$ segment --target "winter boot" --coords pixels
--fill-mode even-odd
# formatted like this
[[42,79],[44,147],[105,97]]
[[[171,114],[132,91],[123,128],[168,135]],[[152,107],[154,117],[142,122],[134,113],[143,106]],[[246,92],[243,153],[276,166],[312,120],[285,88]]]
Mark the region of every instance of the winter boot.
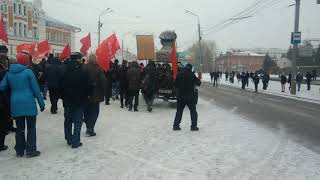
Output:
[[197,127],[191,127],[191,131],[199,131],[199,128]]
[[27,154],[27,158],[29,158],[36,157],[41,155],[41,152],[39,151],[35,151],[31,153],[27,153],[26,156]]
[[75,149],[81,147],[83,144],[80,142],[79,144],[73,145],[72,144],[72,149]]
[[181,128],[178,126],[173,126],[173,131],[181,131]]

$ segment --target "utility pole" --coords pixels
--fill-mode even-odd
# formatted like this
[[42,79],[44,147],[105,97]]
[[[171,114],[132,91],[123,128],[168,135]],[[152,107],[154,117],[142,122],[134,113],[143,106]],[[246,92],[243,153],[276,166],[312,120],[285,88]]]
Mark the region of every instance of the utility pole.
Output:
[[296,0],[295,13],[295,19],[294,32],[292,36],[293,51],[292,58],[292,66],[291,81],[292,79],[291,86],[291,94],[296,95],[296,82],[297,68],[296,64],[298,51],[298,44],[300,43],[294,42],[294,34],[299,33],[299,29],[300,13],[300,0]]
[[109,8],[108,8],[104,10],[99,14],[98,21],[98,46],[100,45],[101,39],[101,27],[102,29],[101,17],[106,14],[109,13],[113,12],[113,10]]

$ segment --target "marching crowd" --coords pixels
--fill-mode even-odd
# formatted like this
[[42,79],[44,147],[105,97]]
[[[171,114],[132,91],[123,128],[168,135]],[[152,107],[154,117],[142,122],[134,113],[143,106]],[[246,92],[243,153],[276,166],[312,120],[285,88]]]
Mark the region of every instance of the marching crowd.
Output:
[[[249,85],[250,78],[255,87],[255,91],[257,92],[261,80],[263,85],[263,90],[267,90],[269,84],[270,78],[270,77],[269,73],[265,72],[258,74],[258,72],[250,72],[250,73],[247,71],[242,73],[238,72],[237,73],[233,71],[230,74],[227,70],[225,73],[225,81],[228,81],[233,84],[236,77],[238,83],[242,82],[242,89],[244,89],[249,86]],[[292,76],[290,72],[288,76],[283,73],[279,76],[281,87],[281,92],[285,92],[287,82],[289,85],[289,90],[291,90],[292,80]],[[312,80],[316,80],[316,73],[315,69],[312,73],[308,72],[305,75],[305,81],[307,85],[307,91],[311,90],[311,84]],[[223,73],[219,71],[215,71],[217,72],[212,72],[210,73],[211,81],[213,81],[213,86],[218,86],[218,83],[221,78]],[[302,90],[301,89],[301,84],[303,83],[304,77],[302,73],[298,72],[296,76],[297,90],[298,91]]]
[[[161,65],[157,65],[151,61],[145,66],[134,61],[129,63],[123,59],[121,66],[117,59],[110,63],[110,70],[106,72],[101,69],[94,54],[89,55],[87,60],[84,60],[81,53],[72,53],[69,59],[62,61],[51,54],[37,64],[33,63],[32,56],[24,52],[18,54],[16,58],[8,57],[8,50],[6,46],[0,46],[0,140],[0,151],[4,151],[9,148],[5,144],[5,138],[9,131],[15,131],[16,144],[14,148],[16,152],[16,157],[34,157],[38,156],[42,153],[37,149],[36,124],[38,105],[41,112],[45,110],[45,101],[47,97],[47,91],[49,91],[49,97],[51,105],[50,110],[51,114],[57,114],[58,110],[58,102],[61,98],[64,110],[64,137],[68,145],[72,148],[78,148],[82,146],[80,135],[83,122],[86,124],[86,133],[88,137],[96,136],[95,125],[99,115],[100,103],[105,101],[105,105],[110,105],[110,100],[120,100],[120,107],[136,112],[138,111],[140,90],[146,102],[148,111],[152,113],[152,107],[157,91],[157,81],[159,69],[168,67]],[[173,130],[181,130],[180,125],[184,108],[187,106],[190,110],[192,123],[191,126],[191,131],[198,131],[197,122],[198,115],[196,110],[195,93],[195,86],[200,86],[201,82],[192,71],[192,65],[188,64],[178,73],[175,83],[178,93],[177,111],[173,126]],[[13,129],[13,119],[17,127]]]

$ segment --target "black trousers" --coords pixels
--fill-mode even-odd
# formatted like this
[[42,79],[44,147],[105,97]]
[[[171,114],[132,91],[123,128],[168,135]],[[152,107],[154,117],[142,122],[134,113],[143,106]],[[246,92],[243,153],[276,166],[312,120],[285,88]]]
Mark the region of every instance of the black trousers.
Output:
[[128,91],[126,88],[120,88],[120,100],[121,106],[125,106],[123,105],[127,106],[128,104],[128,93],[127,95]]
[[267,90],[268,83],[267,82],[263,82],[263,90]]
[[196,109],[195,98],[191,96],[187,96],[189,97],[182,97],[178,98],[177,105],[177,110],[174,122],[174,127],[179,127],[181,122],[183,113],[185,106],[186,106],[189,108],[191,117],[191,128],[193,128],[197,127],[198,114]]
[[218,79],[214,79],[214,81],[213,86],[218,87]]
[[307,84],[307,90],[309,91],[311,88],[311,83],[309,81]]
[[255,92],[259,91],[258,90],[258,83],[254,83],[255,87]]
[[59,90],[58,88],[53,87],[49,87],[49,94],[51,105],[51,112],[55,112],[59,109],[58,108],[57,104],[60,97]]
[[[136,110],[139,104],[139,90],[129,90],[128,93],[129,98],[128,100],[129,106],[129,107],[131,110],[133,106]],[[134,99],[134,103],[133,105],[133,101]]]
[[13,126],[9,123],[13,121],[11,119],[10,121],[9,113],[7,108],[1,108],[0,111],[0,147],[3,147],[4,145],[5,137],[8,133],[8,130]]
[[148,108],[152,108],[152,106],[154,102],[155,97],[155,93],[146,93],[144,94],[143,94],[146,104]]

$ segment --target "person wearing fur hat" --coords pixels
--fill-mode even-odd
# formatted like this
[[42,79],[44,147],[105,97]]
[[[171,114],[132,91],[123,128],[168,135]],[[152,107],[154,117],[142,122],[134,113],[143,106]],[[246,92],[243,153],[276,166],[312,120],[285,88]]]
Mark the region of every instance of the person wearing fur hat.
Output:
[[[17,56],[17,63],[11,64],[8,72],[3,79],[0,84],[0,90],[5,90],[10,89],[11,91],[10,100],[11,106],[10,106],[12,118],[16,121],[17,128],[16,133],[16,144],[15,148],[17,157],[23,157],[26,152],[27,157],[34,157],[40,155],[40,151],[37,150],[36,141],[36,118],[38,113],[37,110],[36,99],[40,107],[41,113],[45,108],[45,104],[38,84],[36,78],[33,73],[28,67],[30,64],[30,57],[27,55],[22,53]],[[25,136],[25,129],[27,123],[27,139]]]
[[196,77],[196,75],[192,72],[192,68],[193,68],[191,64],[187,64],[183,69],[177,76],[175,83],[175,87],[177,88],[177,110],[174,122],[173,129],[174,131],[178,131],[181,130],[180,125],[183,113],[185,106],[188,106],[191,116],[191,131],[198,131],[199,129],[197,126],[198,113],[197,115],[195,96],[196,95],[195,91],[196,87],[201,85],[201,83],[200,79]]

